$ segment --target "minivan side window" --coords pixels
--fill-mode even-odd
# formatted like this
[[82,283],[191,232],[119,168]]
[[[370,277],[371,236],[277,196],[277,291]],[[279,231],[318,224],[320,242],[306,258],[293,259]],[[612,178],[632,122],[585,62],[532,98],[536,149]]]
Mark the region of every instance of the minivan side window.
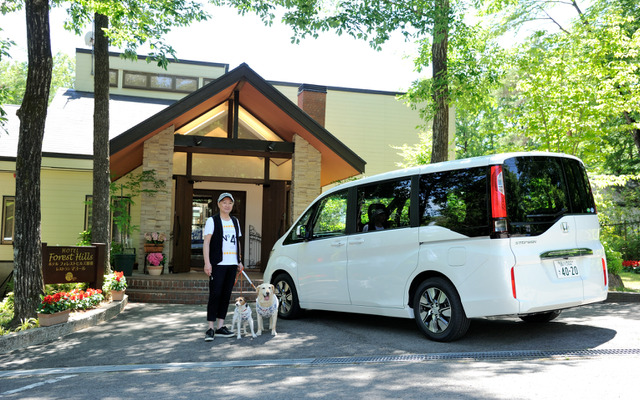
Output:
[[489,194],[488,184],[489,171],[487,167],[465,169],[433,173],[420,176],[420,191],[419,196],[420,226],[440,226],[470,237],[490,235],[489,210]]
[[410,226],[410,220],[409,211],[411,182],[410,178],[403,178],[403,179],[366,185],[362,186],[357,189],[358,208],[356,228],[358,232],[369,232],[377,230],[381,230],[392,229]]
[[345,234],[346,226],[347,204],[347,191],[345,190],[330,195],[322,199],[319,204],[317,213],[312,224],[312,238],[334,237]]

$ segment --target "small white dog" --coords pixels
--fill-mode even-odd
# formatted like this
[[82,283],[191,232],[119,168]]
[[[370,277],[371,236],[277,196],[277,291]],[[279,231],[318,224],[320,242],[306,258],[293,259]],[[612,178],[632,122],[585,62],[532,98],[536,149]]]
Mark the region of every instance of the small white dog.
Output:
[[257,337],[254,331],[254,326],[251,309],[244,298],[245,297],[237,297],[235,301],[235,308],[232,322],[231,333],[237,328],[237,339],[241,339],[241,327],[244,328],[244,334],[248,336],[247,328],[247,324],[249,325],[251,333],[252,339]]
[[275,294],[275,288],[273,284],[264,283],[256,287],[257,293],[256,307],[257,317],[257,335],[261,335],[263,328],[263,318],[269,318],[269,327],[273,336],[277,335],[276,330],[276,326],[279,302],[277,297]]

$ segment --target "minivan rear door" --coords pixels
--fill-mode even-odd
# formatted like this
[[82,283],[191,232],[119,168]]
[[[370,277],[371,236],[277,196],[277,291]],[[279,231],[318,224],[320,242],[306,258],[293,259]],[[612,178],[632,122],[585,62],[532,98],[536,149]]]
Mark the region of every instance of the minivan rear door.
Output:
[[520,312],[525,313],[548,310],[551,305],[561,308],[582,304],[585,297],[583,280],[594,280],[593,264],[600,259],[592,253],[600,247],[597,235],[597,227],[591,226],[586,236],[580,231],[590,224],[585,220],[592,220],[597,226],[597,218],[586,174],[580,162],[576,159],[551,156],[522,156],[505,160],[503,167],[511,248],[516,259],[514,271],[516,297],[520,302]]

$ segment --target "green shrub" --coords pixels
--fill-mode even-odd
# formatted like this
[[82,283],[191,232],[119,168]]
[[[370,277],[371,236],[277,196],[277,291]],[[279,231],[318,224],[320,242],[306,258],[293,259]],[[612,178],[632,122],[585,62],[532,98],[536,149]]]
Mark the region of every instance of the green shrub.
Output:
[[640,260],[640,235],[636,234],[632,235],[628,235],[627,239],[622,247],[622,251],[624,260],[636,260],[636,261]]
[[614,250],[609,246],[607,242],[603,242],[605,250],[607,265],[608,272],[618,276],[623,269],[622,260],[622,254],[619,252]]
[[88,283],[82,282],[77,283],[55,284],[49,284],[45,285],[45,295],[52,295],[58,292],[70,292],[74,290],[74,289],[85,290],[88,288]]
[[14,292],[9,292],[2,302],[0,302],[0,330],[1,334],[5,334],[11,332],[8,328],[9,322],[13,319],[14,313]]
[[92,240],[92,236],[91,229],[79,233],[79,238],[78,236],[79,241],[76,246],[91,246]]

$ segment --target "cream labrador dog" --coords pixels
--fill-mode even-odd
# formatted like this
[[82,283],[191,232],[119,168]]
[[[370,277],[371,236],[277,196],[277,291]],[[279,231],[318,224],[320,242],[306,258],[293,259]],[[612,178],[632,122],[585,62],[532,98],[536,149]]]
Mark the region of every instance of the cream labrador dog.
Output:
[[261,335],[263,328],[263,318],[269,318],[269,327],[273,336],[277,335],[276,328],[276,324],[278,313],[279,300],[275,294],[275,288],[273,284],[264,283],[257,286],[256,312],[257,314],[257,335]]

